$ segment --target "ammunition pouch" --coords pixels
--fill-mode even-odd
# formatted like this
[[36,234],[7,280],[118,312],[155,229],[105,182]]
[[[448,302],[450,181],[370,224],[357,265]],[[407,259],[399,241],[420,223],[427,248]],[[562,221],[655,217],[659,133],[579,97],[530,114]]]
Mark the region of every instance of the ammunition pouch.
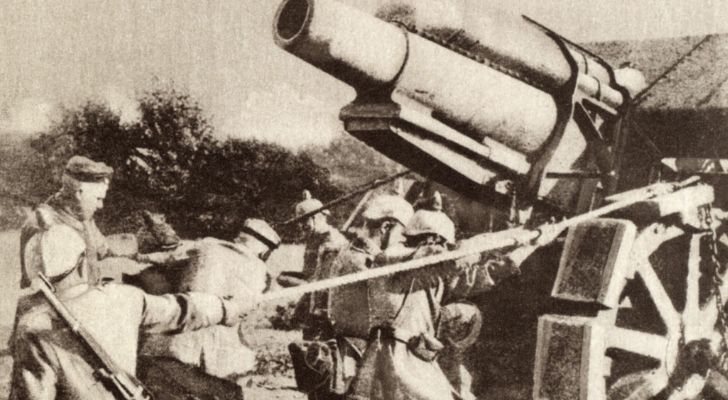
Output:
[[474,344],[479,336],[482,326],[483,320],[481,312],[475,305],[464,302],[455,302],[442,307],[441,306],[437,337],[450,349],[447,351],[453,351],[461,353]]
[[408,350],[417,357],[424,361],[431,362],[435,360],[437,356],[444,346],[434,335],[427,333],[422,333],[414,335],[406,331],[390,327],[378,327],[373,329],[370,335],[370,342],[379,338],[394,340],[406,344]]
[[336,340],[329,340],[325,342],[317,341],[290,344],[289,349],[294,370],[294,374],[298,390],[305,393],[322,392],[336,394],[344,394],[345,386],[343,382],[343,361]]
[[435,360],[437,356],[444,346],[438,339],[431,335],[425,333],[411,337],[407,342],[407,346],[410,352],[411,352],[417,357],[424,361],[431,362]]

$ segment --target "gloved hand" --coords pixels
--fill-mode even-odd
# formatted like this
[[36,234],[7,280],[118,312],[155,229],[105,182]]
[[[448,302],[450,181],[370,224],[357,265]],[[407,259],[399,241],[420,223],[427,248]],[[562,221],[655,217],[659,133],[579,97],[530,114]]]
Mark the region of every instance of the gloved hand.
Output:
[[533,244],[539,246],[544,246],[552,242],[562,233],[564,229],[560,225],[556,224],[547,224],[539,227],[539,236],[535,239]]
[[221,322],[223,325],[230,326],[235,326],[243,320],[260,302],[262,295],[260,294],[247,294],[242,296],[236,297],[228,296],[221,299],[223,304],[224,312],[224,316]]

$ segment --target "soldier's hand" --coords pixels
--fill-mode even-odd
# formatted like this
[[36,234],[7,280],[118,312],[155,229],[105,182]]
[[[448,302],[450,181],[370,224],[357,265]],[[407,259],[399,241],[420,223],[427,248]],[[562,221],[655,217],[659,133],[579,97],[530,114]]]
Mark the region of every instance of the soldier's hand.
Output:
[[248,294],[248,295],[232,297],[229,296],[222,299],[224,310],[224,317],[221,323],[227,326],[235,326],[251,312],[259,302],[262,295],[258,295]]
[[562,232],[563,228],[557,224],[546,224],[548,225],[543,225],[538,229],[539,235],[534,241],[534,245],[544,246],[554,241]]
[[713,207],[711,210],[713,219],[722,222],[728,220],[728,211],[726,211],[716,207]]

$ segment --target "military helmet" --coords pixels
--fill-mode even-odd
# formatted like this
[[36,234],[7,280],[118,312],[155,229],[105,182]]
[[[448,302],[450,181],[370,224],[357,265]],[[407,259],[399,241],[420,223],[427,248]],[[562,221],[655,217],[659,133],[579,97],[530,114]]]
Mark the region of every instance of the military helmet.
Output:
[[281,241],[280,237],[268,223],[261,219],[250,218],[245,220],[242,232],[250,235],[267,245],[269,248],[274,249],[280,245]]
[[387,194],[378,196],[368,202],[362,214],[363,218],[374,221],[386,218],[390,218],[395,220],[406,226],[414,212],[412,205],[400,196]]
[[440,211],[436,211],[421,209],[416,211],[405,228],[404,235],[411,237],[427,234],[437,234],[451,244],[455,242],[455,229],[453,221],[444,213]]
[[[320,209],[323,205],[321,201],[312,197],[310,191],[304,189],[303,194],[303,200],[295,205],[295,216],[299,217],[315,210]],[[328,209],[321,212],[326,215],[330,214]]]

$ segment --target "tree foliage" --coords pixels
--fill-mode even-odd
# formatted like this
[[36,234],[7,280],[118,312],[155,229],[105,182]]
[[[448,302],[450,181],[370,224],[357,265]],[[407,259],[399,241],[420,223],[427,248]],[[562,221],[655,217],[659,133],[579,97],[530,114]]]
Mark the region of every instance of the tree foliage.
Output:
[[[105,208],[97,218],[108,233],[134,230],[139,223],[138,211],[145,209],[166,214],[167,220],[185,236],[194,237],[209,235],[228,239],[238,233],[246,217],[257,217],[272,222],[288,218],[303,189],[310,189],[326,200],[341,193],[331,181],[328,170],[318,166],[307,153],[296,154],[278,145],[254,140],[219,139],[200,106],[189,94],[166,86],[143,94],[139,100],[140,120],[126,124],[104,104],[89,102],[78,108],[66,110],[62,119],[33,142],[33,147],[41,156],[42,167],[52,178],[51,184],[41,187],[47,196],[59,186],[59,179],[66,160],[76,153],[109,164],[115,171]],[[281,234],[291,237],[290,227],[283,227]]]
[[329,169],[332,173],[332,179],[337,185],[349,189],[379,178],[396,173],[400,167],[397,163],[387,158],[369,146],[348,134],[344,134],[334,140],[326,146],[309,147],[306,151],[316,163]]

